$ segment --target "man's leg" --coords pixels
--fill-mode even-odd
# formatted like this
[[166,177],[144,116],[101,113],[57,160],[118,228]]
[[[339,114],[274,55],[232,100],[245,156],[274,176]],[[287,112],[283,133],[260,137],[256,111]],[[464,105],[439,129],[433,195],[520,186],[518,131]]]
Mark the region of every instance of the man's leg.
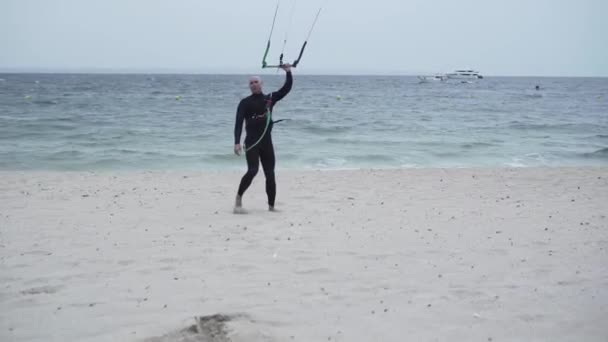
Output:
[[235,211],[242,209],[242,197],[245,192],[251,184],[253,179],[257,173],[259,169],[259,159],[260,161],[259,152],[259,147],[255,146],[253,149],[246,152],[246,157],[248,168],[247,172],[245,174],[242,178],[239,186],[238,193],[236,198],[235,207]]
[[268,199],[269,210],[274,211],[276,192],[276,186],[274,168],[275,170],[275,158],[273,145],[270,139],[266,142],[260,148],[260,158],[265,176],[266,180],[266,191]]

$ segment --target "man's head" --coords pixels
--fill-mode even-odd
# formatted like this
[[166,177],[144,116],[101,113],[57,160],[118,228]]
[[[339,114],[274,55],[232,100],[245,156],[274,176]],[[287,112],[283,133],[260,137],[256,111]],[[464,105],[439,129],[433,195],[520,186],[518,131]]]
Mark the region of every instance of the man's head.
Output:
[[262,87],[263,83],[260,77],[258,76],[251,76],[249,80],[249,87],[251,91],[252,94],[258,94],[262,93]]

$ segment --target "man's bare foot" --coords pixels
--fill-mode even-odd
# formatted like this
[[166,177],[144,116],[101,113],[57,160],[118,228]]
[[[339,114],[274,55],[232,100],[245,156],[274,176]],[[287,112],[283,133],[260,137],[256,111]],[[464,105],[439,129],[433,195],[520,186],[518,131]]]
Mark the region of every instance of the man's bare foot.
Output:
[[277,209],[273,206],[269,206],[269,211],[272,212],[279,212],[281,211]]

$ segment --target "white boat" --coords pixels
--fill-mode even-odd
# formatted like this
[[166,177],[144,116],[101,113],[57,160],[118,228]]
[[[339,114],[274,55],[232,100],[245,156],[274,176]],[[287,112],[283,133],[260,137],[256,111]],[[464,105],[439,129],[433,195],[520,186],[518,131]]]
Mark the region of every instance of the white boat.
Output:
[[435,74],[437,75],[429,76],[417,76],[419,80],[420,83],[437,82],[443,82],[447,80],[447,76],[442,74]]
[[472,70],[455,70],[455,71],[446,75],[448,79],[465,80],[472,80],[483,79],[483,77],[478,71]]

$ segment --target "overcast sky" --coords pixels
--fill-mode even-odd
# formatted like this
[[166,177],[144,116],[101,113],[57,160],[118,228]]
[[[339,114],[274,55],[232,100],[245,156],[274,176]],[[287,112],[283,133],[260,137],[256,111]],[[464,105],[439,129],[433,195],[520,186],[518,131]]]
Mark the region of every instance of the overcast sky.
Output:
[[[359,74],[409,74],[447,72],[457,68],[474,68],[486,75],[591,76],[608,76],[608,0],[298,0],[285,53],[290,60],[295,57],[319,6],[325,4],[298,71],[302,73]],[[277,0],[0,0],[0,70],[189,72],[200,73],[258,73]],[[294,0],[282,0],[268,62],[277,62],[288,26],[290,9]]]

